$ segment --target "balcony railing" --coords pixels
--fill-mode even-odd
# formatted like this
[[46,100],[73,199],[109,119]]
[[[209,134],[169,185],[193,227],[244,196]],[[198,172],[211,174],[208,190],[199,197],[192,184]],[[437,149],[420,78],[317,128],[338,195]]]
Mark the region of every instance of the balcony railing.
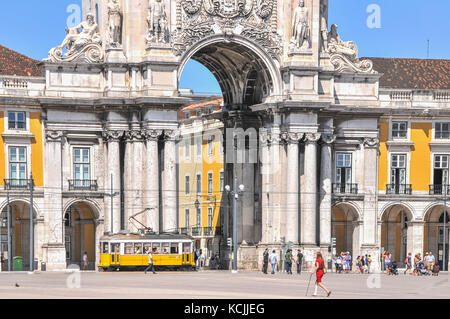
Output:
[[358,184],[350,184],[336,183],[332,185],[332,192],[335,194],[358,194]]
[[432,195],[443,195],[445,194],[450,195],[450,185],[443,185],[435,184],[433,185],[429,185],[429,194]]
[[69,191],[77,190],[86,191],[97,191],[98,189],[98,187],[97,180],[69,180]]
[[393,194],[400,195],[411,195],[412,193],[412,188],[411,184],[387,184],[386,187],[386,194],[391,195],[395,195]]
[[33,180],[29,179],[4,179],[4,189],[7,190],[25,190],[30,189],[30,182]]
[[214,227],[216,228],[210,227],[192,227],[190,228],[184,227],[179,229],[180,234],[196,236],[211,236],[220,235],[221,233],[221,228],[219,227]]
[[201,236],[202,234],[202,227],[192,227],[191,231],[191,235],[194,236]]

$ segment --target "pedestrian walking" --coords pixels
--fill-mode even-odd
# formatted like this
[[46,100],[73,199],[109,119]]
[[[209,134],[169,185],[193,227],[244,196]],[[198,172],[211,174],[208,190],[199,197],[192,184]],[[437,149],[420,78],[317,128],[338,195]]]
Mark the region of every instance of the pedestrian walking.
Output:
[[199,258],[199,266],[200,270],[203,270],[204,265],[205,257],[202,252],[202,249],[200,249],[199,255],[198,260]]
[[389,268],[391,261],[391,256],[390,258],[391,254],[388,252],[386,252],[384,256],[384,261],[386,273],[388,275],[390,274],[390,270]]
[[302,254],[300,249],[298,249],[297,256],[297,274],[301,274],[302,263],[303,259],[303,254]]
[[216,268],[214,269],[219,270],[220,268],[220,260],[219,253],[216,253],[215,256],[215,264]]
[[151,269],[154,275],[155,274],[156,274],[153,261],[153,255],[151,251],[149,251],[148,258],[148,266],[144,271],[145,275],[147,272],[147,271]]
[[87,252],[84,252],[83,259],[83,270],[88,270],[88,257]]
[[340,274],[341,274],[343,269],[341,268],[343,268],[342,263],[342,257],[337,255],[336,254],[335,260],[335,264],[336,272]]
[[277,265],[277,256],[275,250],[273,250],[269,257],[269,260],[271,264],[272,269],[271,274],[275,274],[275,269]]
[[262,272],[265,274],[267,274],[267,270],[269,261],[269,250],[270,249],[266,248],[263,253],[263,267]]
[[321,253],[317,251],[316,255],[315,266],[313,270],[312,269],[312,274],[316,273],[316,279],[315,290],[313,296],[317,296],[317,287],[319,287],[323,289],[327,295],[328,298],[332,292],[326,288],[322,282],[323,275],[324,275],[326,270],[324,261]]
[[405,272],[404,270],[404,274],[407,274],[410,270],[411,272],[412,266],[412,253],[408,253],[408,256],[405,258],[404,263],[406,267]]
[[372,261],[371,255],[368,255],[368,261],[367,272],[370,273],[370,269]]

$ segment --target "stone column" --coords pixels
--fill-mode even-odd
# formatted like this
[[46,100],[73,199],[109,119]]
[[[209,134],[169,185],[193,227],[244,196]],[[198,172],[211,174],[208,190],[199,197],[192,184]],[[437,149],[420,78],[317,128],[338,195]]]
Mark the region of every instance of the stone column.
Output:
[[291,132],[283,134],[287,144],[287,174],[286,187],[287,191],[286,198],[286,242],[290,241],[295,245],[297,245],[299,241],[299,166],[299,141],[304,137],[304,133],[298,133]]
[[[65,250],[63,238],[63,214],[62,191],[62,145],[64,132],[60,131],[47,130],[46,135],[46,166],[44,170],[45,174],[44,187],[44,204],[45,210],[44,217],[47,222],[46,229],[47,236],[46,241],[48,270],[66,269],[65,256]],[[34,243],[35,245],[35,257],[37,257],[38,250],[36,250],[36,243],[37,225],[35,223],[34,234],[29,234],[35,237]]]
[[301,194],[301,223],[302,245],[306,248],[317,246],[316,236],[317,226],[316,228],[317,208],[317,190],[318,192],[317,183],[317,143],[320,138],[321,134],[317,133],[307,133],[305,136],[305,161],[304,166],[306,183],[305,184],[305,188]]
[[272,213],[269,205],[270,191],[270,177],[269,175],[270,171],[269,148],[269,135],[265,132],[260,132],[260,153],[262,181],[261,190],[262,223],[262,232],[261,241],[265,244],[273,242],[273,238],[271,221],[271,217]]
[[160,175],[159,168],[158,141],[159,138],[162,134],[162,130],[153,130],[149,129],[144,132],[146,139],[146,156],[144,198],[144,207],[149,210],[146,212],[144,221],[146,226],[155,232],[159,233],[159,176]]
[[[121,188],[120,152],[120,140],[124,134],[124,131],[112,130],[102,132],[108,144],[108,166],[106,171],[105,186],[105,192],[111,194],[111,193],[120,192]],[[109,231],[112,233],[116,233],[120,231],[121,219],[121,206],[120,195],[113,196],[112,209],[110,204],[111,200],[110,196],[105,197],[105,201],[108,201],[108,205],[104,205],[109,208],[109,212],[105,212],[105,231]],[[111,190],[111,176],[113,176],[113,184]],[[113,212],[111,217],[111,208]],[[111,226],[111,218],[112,220],[112,229]]]
[[406,255],[411,252],[413,257],[414,255],[420,252],[423,257],[424,234],[425,222],[421,221],[412,221],[407,223],[408,227],[407,232],[407,248]]
[[123,187],[124,215],[124,221],[125,223],[124,228],[129,231],[131,226],[129,222],[129,218],[133,213],[133,189],[135,189],[134,181],[134,177],[132,173],[133,168],[134,164],[133,152],[134,144],[134,131],[126,131],[124,135],[125,148],[123,174]]
[[332,144],[337,137],[333,135],[322,135],[321,154],[321,161],[320,180],[321,186],[319,190],[320,194],[320,244],[321,248],[327,248],[331,243],[331,230],[332,208],[331,198],[332,194]]
[[176,167],[176,146],[175,144],[177,132],[173,130],[165,130],[164,133],[165,140],[164,153],[164,166],[162,194],[163,208],[163,232],[178,232],[177,217],[177,190]]

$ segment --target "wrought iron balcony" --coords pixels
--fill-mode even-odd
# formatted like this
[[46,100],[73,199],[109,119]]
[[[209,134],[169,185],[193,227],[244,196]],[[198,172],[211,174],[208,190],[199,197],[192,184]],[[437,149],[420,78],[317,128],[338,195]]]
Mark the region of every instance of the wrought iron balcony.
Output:
[[450,195],[450,185],[446,185],[434,184],[433,185],[429,185],[429,194],[432,195],[446,195],[444,194]]
[[411,195],[412,193],[412,185],[410,184],[387,184],[386,187],[386,194],[389,195]]
[[4,189],[7,190],[25,190],[30,189],[30,182],[33,180],[29,179],[4,179]]
[[183,227],[184,228],[180,228],[179,233],[185,235],[189,235],[189,228]]
[[202,234],[202,227],[192,227],[191,232],[192,236],[201,236]]
[[358,184],[353,184],[335,183],[333,184],[332,185],[332,192],[335,194],[358,194]]
[[97,191],[98,187],[97,180],[68,180],[69,182],[69,191],[74,191],[72,190],[81,191]]

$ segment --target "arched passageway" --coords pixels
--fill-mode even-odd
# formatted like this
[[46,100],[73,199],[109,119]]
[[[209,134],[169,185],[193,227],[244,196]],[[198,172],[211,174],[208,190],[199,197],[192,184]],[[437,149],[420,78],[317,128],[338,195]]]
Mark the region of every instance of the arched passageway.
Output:
[[359,252],[359,236],[360,226],[358,220],[358,214],[356,210],[351,204],[339,203],[332,208],[332,237],[336,239],[336,253],[338,255],[342,252],[349,252],[355,259]]
[[[7,258],[11,258],[12,271],[14,268],[13,261],[14,257],[23,257],[23,270],[28,270],[30,267],[30,206],[27,202],[19,200],[10,200],[10,211],[11,221],[10,226],[11,252],[8,251],[8,233],[7,210],[7,206],[4,207],[1,216],[0,232],[1,242],[1,251]],[[33,230],[34,236],[33,246],[36,247],[36,226]],[[8,270],[8,265],[6,261],[2,266],[2,270]],[[36,211],[33,210],[34,227],[35,225]],[[36,260],[37,253],[35,248],[34,253],[34,257]]]
[[448,265],[449,257],[449,228],[450,224],[449,215],[449,209],[447,206],[447,214],[445,219],[446,223],[446,235],[444,240],[444,205],[436,205],[431,208],[426,212],[424,220],[425,221],[424,234],[424,253],[428,252],[432,252],[435,257],[441,268],[443,268],[444,254],[444,248],[446,252],[445,261],[446,265]]
[[96,226],[94,209],[88,204],[84,202],[78,202],[71,205],[67,210],[64,216],[66,257],[67,266],[74,264],[80,266],[80,269],[83,269],[83,257],[86,252],[88,261],[88,269],[91,270],[95,269],[96,255]]
[[396,261],[399,262],[404,260],[408,253],[408,231],[409,223],[412,219],[412,213],[408,208],[400,204],[396,204],[389,207],[383,212],[381,222],[381,249],[392,254],[392,261]]

